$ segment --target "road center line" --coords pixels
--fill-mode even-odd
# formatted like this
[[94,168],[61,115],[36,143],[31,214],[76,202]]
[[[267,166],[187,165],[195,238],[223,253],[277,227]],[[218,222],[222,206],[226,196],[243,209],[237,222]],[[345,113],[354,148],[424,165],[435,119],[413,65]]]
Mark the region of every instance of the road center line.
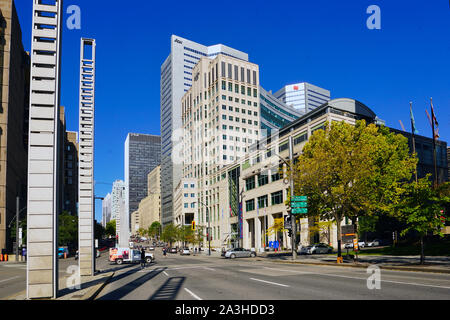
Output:
[[193,293],[193,292],[186,288],[184,288],[191,296],[198,300],[202,300],[202,299]]
[[14,277],[2,280],[0,280],[0,282],[4,282],[12,280],[19,278],[19,276],[16,276]]
[[275,285],[285,287],[291,287],[288,285],[286,285],[273,282],[263,280],[252,278],[249,279],[252,280],[261,282]]
[[212,271],[214,271],[216,270],[208,267],[204,267],[204,269]]

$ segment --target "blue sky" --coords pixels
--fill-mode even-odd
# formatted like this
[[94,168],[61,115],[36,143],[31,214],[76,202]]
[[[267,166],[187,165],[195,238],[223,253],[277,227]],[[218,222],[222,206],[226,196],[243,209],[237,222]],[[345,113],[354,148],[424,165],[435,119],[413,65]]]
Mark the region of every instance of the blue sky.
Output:
[[[128,132],[160,134],[159,108],[160,66],[170,52],[170,35],[174,34],[207,45],[222,43],[248,53],[250,61],[260,65],[261,85],[266,89],[275,91],[287,84],[304,81],[323,87],[331,91],[332,98],[347,97],[357,99],[368,106],[391,127],[400,129],[399,119],[409,131],[409,101],[413,101],[416,125],[421,135],[432,136],[425,111],[432,96],[440,127],[441,140],[450,141],[450,9],[448,0],[423,1],[365,0],[330,1],[318,0],[267,1],[231,0],[225,2],[201,1],[136,1],[136,5],[117,0],[64,0],[64,12],[69,5],[78,5],[81,9],[81,30],[63,29],[62,76],[61,104],[66,107],[67,130],[78,131],[79,46],[81,37],[91,37],[97,39],[97,57],[95,161],[96,196],[103,196],[110,192],[112,181],[124,178],[124,143]],[[30,50],[31,36],[32,0],[16,0],[16,6],[21,24],[25,49]],[[367,9],[371,5],[378,5],[381,10],[381,30],[370,30],[366,27]],[[101,221],[101,202],[96,205],[96,219]],[[70,16],[65,13],[64,22]]]

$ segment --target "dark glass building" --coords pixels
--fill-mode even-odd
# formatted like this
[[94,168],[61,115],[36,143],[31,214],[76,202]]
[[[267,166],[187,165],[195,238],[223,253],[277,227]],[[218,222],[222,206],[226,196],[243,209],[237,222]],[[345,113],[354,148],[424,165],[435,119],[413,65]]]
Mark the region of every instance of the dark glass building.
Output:
[[148,196],[147,176],[152,170],[160,164],[161,160],[161,137],[153,135],[129,133],[125,143],[125,177],[126,211],[131,219],[131,213],[138,210],[139,204],[142,199]]

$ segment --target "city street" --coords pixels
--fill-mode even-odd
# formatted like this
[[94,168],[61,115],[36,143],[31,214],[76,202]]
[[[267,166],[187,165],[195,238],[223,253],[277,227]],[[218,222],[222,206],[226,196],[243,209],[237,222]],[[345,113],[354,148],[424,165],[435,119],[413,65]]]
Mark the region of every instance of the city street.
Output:
[[367,279],[371,276],[365,269],[304,265],[288,265],[267,261],[258,261],[248,258],[229,260],[216,255],[209,257],[204,254],[195,256],[182,256],[174,254],[163,257],[160,248],[156,249],[156,262],[142,271],[138,265],[124,265],[115,274],[109,283],[96,298],[100,300],[245,300],[253,299],[264,300],[304,300],[317,299],[322,300],[351,299],[374,300],[399,299],[432,299],[437,300],[450,298],[450,274],[439,274],[381,270],[381,289],[368,290]]

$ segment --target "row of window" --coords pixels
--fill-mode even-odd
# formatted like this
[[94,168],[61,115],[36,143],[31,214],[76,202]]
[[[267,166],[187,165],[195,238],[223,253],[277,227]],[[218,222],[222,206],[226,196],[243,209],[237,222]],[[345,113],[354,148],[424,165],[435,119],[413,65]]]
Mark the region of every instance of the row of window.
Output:
[[[235,130],[236,132],[240,132],[240,127],[236,127],[229,125],[222,125],[222,129],[225,130]],[[246,128],[242,128],[242,132],[245,133],[247,132],[247,130]],[[254,126],[255,125],[258,125],[258,123],[257,121],[253,121]],[[250,144],[251,142],[252,144],[252,140],[250,139],[248,139]],[[258,132],[259,131],[255,130],[255,134],[258,134]]]
[[[247,103],[248,106],[252,106],[252,102],[250,100],[246,101],[247,100],[243,99],[235,98],[234,101],[235,103],[239,103],[240,102],[245,105],[247,101]],[[227,96],[226,95],[222,95],[222,100],[226,101],[227,100]],[[230,96],[228,97],[228,101],[233,102],[233,98],[234,97]],[[257,107],[259,103],[255,102],[253,104],[254,107]],[[218,97],[216,97],[216,101],[218,101]]]
[[[239,81],[239,68],[236,64],[234,66],[229,63],[222,62],[221,65],[221,76],[225,78],[226,77],[229,79],[233,79],[237,81]],[[249,69],[245,69],[244,67],[240,67],[240,81],[242,82],[246,82],[249,84],[251,84],[253,80],[253,85],[257,85],[257,73],[256,71],[252,71]],[[252,78],[251,80],[251,74],[253,75],[253,79]],[[233,68],[234,70],[234,78],[233,75]],[[246,80],[245,78],[245,74],[247,75]]]
[[[247,111],[248,115],[252,115],[252,111],[251,110],[247,110],[242,108],[236,107],[229,106],[228,109],[230,111],[234,111],[238,113],[241,112],[242,114],[246,114]],[[227,110],[227,106],[226,105],[222,105],[222,110]],[[258,112],[254,111],[253,114],[254,116],[258,116]]]
[[[245,180],[246,186],[246,190],[249,191],[256,188],[256,177],[258,182],[258,187],[264,186],[265,185],[269,183],[269,175],[267,174],[260,174],[251,177]],[[280,171],[271,170],[273,171],[271,175],[271,182],[273,182],[277,181],[281,179],[281,176]],[[259,162],[258,160],[255,161]]]
[[[251,124],[258,125],[258,121],[254,121],[249,119],[242,118],[242,119],[238,117],[228,116],[228,120],[231,121],[242,122],[244,124],[249,123],[247,124],[253,125]],[[227,120],[227,116],[226,115],[222,115],[222,120]]]
[[[239,94],[245,95],[247,92],[247,96],[252,96],[252,88],[243,86],[244,85],[234,84],[228,81],[228,90],[229,92],[233,92],[233,85],[234,87],[234,92]],[[222,81],[222,90],[227,90],[227,83],[226,81]],[[257,89],[254,88],[253,91],[253,97],[258,97],[258,94]]]
[[[246,201],[246,212],[250,212],[255,210],[256,209],[260,209],[268,207],[268,195],[263,195],[265,196],[258,197],[257,199],[253,199]],[[282,204],[283,202],[283,192],[281,189],[280,191],[273,193],[271,193],[271,205],[275,205]],[[256,208],[255,206],[255,201],[257,206]]]

